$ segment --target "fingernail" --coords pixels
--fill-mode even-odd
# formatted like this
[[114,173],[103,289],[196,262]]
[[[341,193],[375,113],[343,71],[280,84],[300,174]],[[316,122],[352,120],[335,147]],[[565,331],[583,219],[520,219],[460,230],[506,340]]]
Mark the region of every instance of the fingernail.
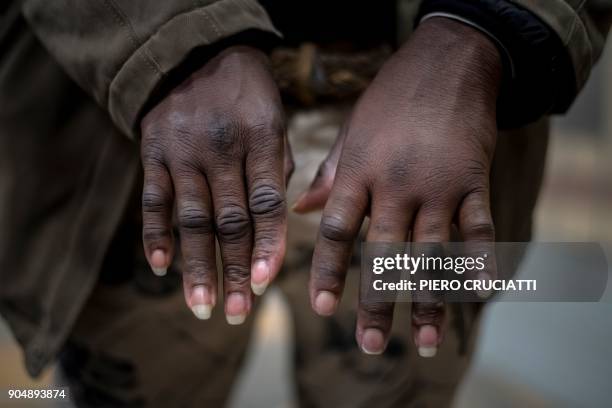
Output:
[[299,194],[298,196],[294,202],[291,207],[292,210],[294,210],[298,207],[300,203],[307,194],[308,190],[306,190]]
[[[486,300],[487,299],[491,296],[493,290],[489,289],[487,290],[478,290],[476,291],[477,295],[480,299]],[[491,278],[489,274],[485,272],[481,272],[477,275],[478,280],[485,282],[490,282]]]
[[245,321],[247,313],[247,306],[246,299],[243,293],[236,292],[230,293],[226,300],[226,319],[229,325],[237,325],[241,324]]
[[418,347],[418,353],[420,357],[429,358],[434,357],[437,353],[437,347]]
[[437,352],[438,338],[438,330],[436,326],[430,324],[421,326],[418,330],[415,341],[418,349],[418,354],[422,357],[429,358],[435,356]]
[[331,292],[323,290],[318,293],[315,299],[315,309],[316,313],[323,316],[327,316],[331,315],[335,312],[337,304],[337,299],[335,295]]
[[194,287],[191,292],[190,301],[191,309],[194,314],[198,319],[202,320],[206,320],[210,318],[212,313],[212,310],[214,302],[207,287],[202,285]]
[[203,304],[199,305],[195,305],[191,307],[192,311],[196,317],[200,320],[206,320],[210,318],[212,313],[212,309],[211,305],[206,305]]
[[153,273],[157,276],[165,276],[167,273],[167,268],[157,268],[153,267],[152,269]]
[[260,296],[264,293],[270,282],[270,269],[267,262],[262,260],[258,260],[254,265],[251,274],[251,286],[252,290],[255,295]]
[[381,354],[384,350],[384,337],[382,332],[378,329],[373,328],[369,328],[364,331],[362,336],[361,347],[362,351],[367,354],[372,355],[377,355]]
[[164,251],[160,249],[155,249],[151,255],[151,268],[153,272],[156,276],[163,276],[167,274],[166,256]]
[[228,324],[233,325],[239,325],[243,323],[246,319],[246,315],[244,314],[240,314],[242,315],[229,316],[231,315],[226,315],[226,319]]

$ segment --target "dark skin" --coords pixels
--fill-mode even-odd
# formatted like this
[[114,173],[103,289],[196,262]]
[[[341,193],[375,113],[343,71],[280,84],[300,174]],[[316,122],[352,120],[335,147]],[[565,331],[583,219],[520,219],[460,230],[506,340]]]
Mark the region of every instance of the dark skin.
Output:
[[[420,25],[411,39],[390,58],[358,102],[311,187],[294,206],[296,212],[308,212],[325,204],[311,268],[310,292],[312,307],[319,315],[333,315],[341,296],[352,247],[366,215],[370,216],[366,240],[373,242],[445,242],[450,240],[451,228],[455,224],[464,240],[471,242],[494,242],[494,231],[489,202],[489,175],[496,139],[496,103],[501,75],[501,64],[498,52],[489,39],[470,27],[444,18],[433,18]],[[361,301],[358,308],[356,340],[365,353],[378,354],[385,350],[392,322],[394,303],[368,303]],[[431,295],[431,301],[412,303],[412,321],[414,340],[422,356],[433,356],[442,340],[445,306]]]
[[285,185],[293,166],[286,140],[282,107],[278,90],[268,69],[266,56],[255,48],[235,46],[224,50],[172,91],[144,117],[142,124],[142,158],[144,170],[143,211],[143,237],[146,256],[155,273],[164,274],[173,257],[172,217],[175,210],[181,241],[181,249],[184,259],[183,277],[186,302],[198,318],[207,319],[216,302],[217,276],[215,261],[215,236],[219,243],[223,265],[225,311],[229,324],[241,324],[252,307],[252,291],[260,295],[279,271],[286,248],[286,212]]
[[[359,101],[312,186],[293,207],[302,213],[325,206],[312,266],[310,292],[313,308],[320,316],[333,314],[341,295],[352,245],[367,214],[371,217],[367,241],[448,242],[452,223],[456,224],[465,240],[491,242],[495,238],[489,207],[489,171],[496,138],[495,111],[502,66],[497,50],[487,37],[470,27],[440,17],[422,23],[409,41],[390,58]],[[238,51],[228,49],[208,63],[154,108],[143,120],[142,152],[145,177],[143,201],[145,250],[151,266],[159,272],[168,266],[172,257],[171,215],[176,210],[185,262],[185,297],[197,316],[207,317],[197,305],[214,305],[216,283],[214,244],[215,234],[220,243],[224,268],[225,307],[227,316],[246,316],[252,303],[249,281],[257,292],[276,276],[284,256],[286,225],[284,187],[290,168],[283,127],[280,100],[261,53],[241,46]],[[376,354],[384,351],[392,321],[393,304],[368,305],[362,302],[358,308],[356,339],[363,351]],[[430,354],[441,341],[445,305],[433,302],[413,304],[413,323],[416,346]],[[241,319],[227,318],[236,324]]]

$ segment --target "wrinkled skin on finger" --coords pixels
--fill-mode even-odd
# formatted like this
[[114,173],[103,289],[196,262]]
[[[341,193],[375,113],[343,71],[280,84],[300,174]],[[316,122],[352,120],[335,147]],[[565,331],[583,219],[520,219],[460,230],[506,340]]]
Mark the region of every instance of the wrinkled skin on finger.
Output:
[[[325,205],[313,258],[309,291],[313,309],[322,316],[334,313],[341,295],[352,246],[366,215],[371,217],[366,239],[372,242],[442,242],[450,240],[451,225],[456,224],[464,240],[493,242],[495,238],[489,203],[489,173],[497,136],[496,105],[501,77],[501,63],[497,49],[488,38],[471,27],[443,18],[431,18],[420,25],[411,38],[386,63],[356,105],[338,140],[309,189],[293,206],[297,212],[306,212]],[[362,298],[358,307],[356,339],[363,352],[379,355],[386,348],[393,316],[393,303],[368,303]],[[427,300],[412,304],[412,324],[415,343],[421,356],[433,357],[443,337],[445,305],[432,294]]]
[[166,95],[143,119],[141,151],[144,170],[143,207],[143,239],[146,256],[155,274],[164,274],[173,259],[172,217],[176,215],[183,259],[183,282],[186,302],[198,318],[207,320],[217,300],[217,280],[215,244],[218,240],[223,266],[223,287],[226,317],[230,324],[241,324],[251,310],[254,292],[260,296],[279,271],[286,248],[286,212],[285,187],[294,164],[286,138],[282,106],[278,90],[269,72],[267,57],[256,49],[243,46],[233,46],[225,49]]

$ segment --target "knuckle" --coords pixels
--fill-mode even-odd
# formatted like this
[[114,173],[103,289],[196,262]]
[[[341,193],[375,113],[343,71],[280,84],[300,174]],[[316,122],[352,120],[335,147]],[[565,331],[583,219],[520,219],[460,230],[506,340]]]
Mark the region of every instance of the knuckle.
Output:
[[341,293],[344,283],[344,275],[335,268],[329,265],[325,264],[321,264],[316,267],[316,273],[313,277],[313,283],[316,288],[320,290],[323,289],[337,294]]
[[268,118],[253,120],[246,120],[242,122],[243,132],[251,136],[256,141],[261,140],[262,138],[275,137],[280,141],[279,145],[282,145],[282,141],[281,136],[285,133],[280,121],[273,117]]
[[465,228],[465,234],[468,238],[478,240],[493,240],[495,236],[495,228],[493,222],[489,220],[485,220],[471,220]]
[[383,216],[378,219],[377,222],[371,222],[369,227],[370,229],[378,234],[386,234],[392,231],[393,231],[394,227],[395,227],[394,223],[390,220]]
[[249,198],[249,205],[251,213],[255,215],[280,215],[285,207],[285,201],[282,194],[275,187],[268,185],[260,185],[254,189]]
[[279,240],[278,231],[274,228],[264,226],[258,228],[255,233],[255,244],[257,252],[260,253],[261,256],[266,257],[274,252],[278,250]]
[[324,289],[336,294],[341,293],[344,286],[345,276],[343,268],[341,264],[337,262],[328,262],[328,258],[324,257],[316,256],[314,260],[312,279],[313,286],[319,290]]
[[227,282],[228,283],[234,286],[244,286],[249,284],[250,278],[249,269],[243,266],[234,264],[224,265],[224,277]]
[[283,139],[282,138],[286,132],[283,115],[276,109],[266,109],[257,115],[250,115],[243,117],[240,123],[243,133],[253,137],[255,142],[259,140],[263,137],[276,137],[283,145]]
[[171,230],[165,226],[161,224],[157,223],[146,222],[143,226],[143,241],[150,244],[162,241],[171,239],[172,235]]
[[144,213],[159,213],[165,211],[168,205],[168,200],[162,189],[157,186],[149,185],[144,190],[142,196],[142,205]]
[[211,219],[207,211],[203,208],[193,203],[180,203],[177,210],[177,217],[178,225],[181,230],[188,231],[200,234],[211,233],[212,231]]
[[141,145],[141,155],[144,165],[160,165],[163,161],[164,153],[165,149],[163,144],[155,139],[152,135],[144,139]]
[[239,135],[239,131],[240,127],[238,122],[229,115],[225,114],[216,114],[208,122],[205,131],[206,136],[210,144],[212,150],[218,153],[228,153],[232,150]]
[[379,181],[384,185],[395,189],[402,188],[406,186],[410,179],[411,173],[408,165],[407,165],[405,160],[399,160],[393,156],[387,165],[383,173],[383,179]]
[[429,302],[425,303],[413,303],[412,317],[413,323],[420,326],[424,324],[439,323],[441,322],[444,316],[445,310],[444,304],[441,302]]
[[367,319],[370,321],[386,322],[391,316],[393,309],[392,305],[388,303],[382,302],[362,302],[361,308],[366,315]]
[[247,238],[250,233],[250,218],[244,208],[236,205],[230,205],[219,210],[215,217],[217,230],[220,240],[224,242],[235,242]]
[[231,152],[245,141],[249,140],[256,143],[251,147],[255,149],[267,149],[278,148],[274,144],[266,143],[259,143],[263,140],[268,139],[272,136],[282,135],[283,131],[279,121],[273,118],[260,118],[238,117],[234,114],[215,114],[208,122],[205,133],[210,143],[211,148],[219,153],[227,153]]
[[480,160],[472,159],[468,159],[466,162],[466,169],[470,178],[473,179],[477,177],[485,179],[487,175],[487,167],[484,161]]
[[353,237],[352,232],[346,222],[342,217],[334,215],[324,215],[321,220],[320,227],[320,233],[322,237],[328,240],[333,241],[346,242],[351,241]]
[[201,284],[214,286],[216,282],[216,265],[214,260],[210,261],[204,258],[184,257],[182,275],[183,273],[183,279],[191,285],[196,285]]
[[444,221],[436,219],[432,219],[424,225],[419,233],[421,240],[425,242],[436,242],[443,241],[448,239],[448,235],[447,231],[450,229],[450,225],[446,225]]

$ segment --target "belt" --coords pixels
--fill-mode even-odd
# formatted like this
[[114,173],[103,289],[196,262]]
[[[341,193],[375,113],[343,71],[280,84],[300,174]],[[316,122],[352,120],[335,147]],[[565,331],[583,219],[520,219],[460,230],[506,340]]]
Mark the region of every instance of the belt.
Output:
[[335,102],[356,99],[372,80],[382,65],[392,53],[391,46],[383,45],[371,49],[355,51],[343,51],[324,49],[312,43],[304,43],[297,48],[280,47],[273,49],[270,56],[273,73],[285,102],[308,106],[323,102]]

